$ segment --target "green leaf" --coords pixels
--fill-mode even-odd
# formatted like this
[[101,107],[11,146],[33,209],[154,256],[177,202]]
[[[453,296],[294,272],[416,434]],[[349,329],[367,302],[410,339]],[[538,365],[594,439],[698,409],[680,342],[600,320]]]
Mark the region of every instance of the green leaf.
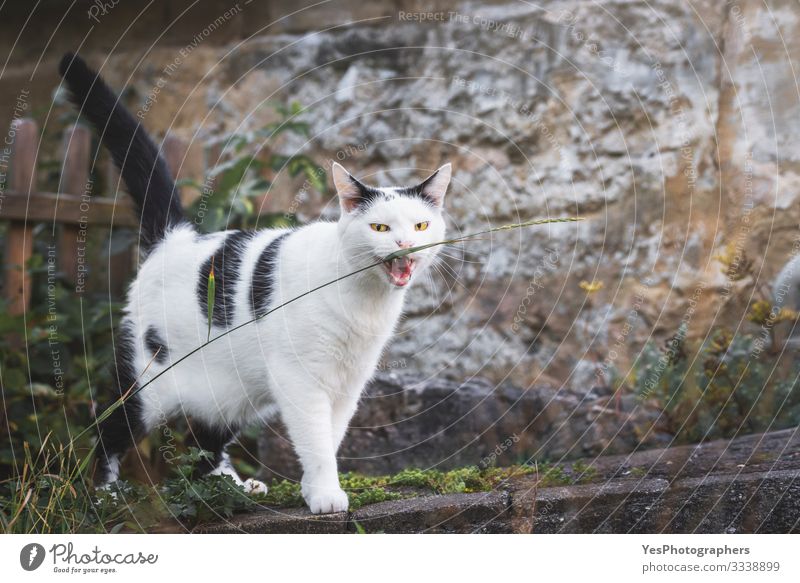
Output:
[[262,195],[271,187],[271,181],[258,177],[245,181],[240,187],[238,191],[238,196],[245,198],[250,198]]
[[283,155],[277,154],[273,154],[270,158],[269,164],[271,169],[275,171],[279,171],[287,164],[290,159],[290,157]]
[[189,178],[184,178],[176,181],[176,186],[180,187],[187,186],[195,189],[199,191],[203,190],[204,186],[203,184],[193,179]]
[[207,296],[208,333],[207,340],[210,340],[212,325],[214,307],[215,291],[214,257],[212,255],[211,262],[211,266],[208,277]]

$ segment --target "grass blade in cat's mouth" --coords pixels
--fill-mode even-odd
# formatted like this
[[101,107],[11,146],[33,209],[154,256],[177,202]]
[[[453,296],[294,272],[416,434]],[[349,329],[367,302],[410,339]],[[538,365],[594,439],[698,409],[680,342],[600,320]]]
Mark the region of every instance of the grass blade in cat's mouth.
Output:
[[416,265],[416,261],[408,256],[404,256],[383,262],[383,266],[387,273],[391,284],[398,287],[405,287],[409,282]]

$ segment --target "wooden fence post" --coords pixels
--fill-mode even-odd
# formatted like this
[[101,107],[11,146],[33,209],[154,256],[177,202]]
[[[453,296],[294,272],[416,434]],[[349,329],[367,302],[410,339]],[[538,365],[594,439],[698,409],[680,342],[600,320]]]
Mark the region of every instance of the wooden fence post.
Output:
[[[90,147],[91,141],[89,129],[75,123],[67,129],[64,138],[64,159],[61,176],[59,192],[81,196],[88,193]],[[77,225],[69,224],[62,225],[58,253],[61,270],[68,281],[73,284],[78,280],[78,269],[85,269],[85,265],[81,267],[78,255],[80,250],[79,239],[82,229],[84,238],[88,222],[88,211],[80,214],[87,216],[86,223]],[[83,253],[85,253],[85,240],[84,242]],[[92,203],[87,201],[87,207]]]
[[[177,181],[186,176],[187,172],[185,167],[188,150],[186,143],[174,134],[168,132],[163,141],[162,148],[162,152],[172,177]],[[186,192],[190,189],[179,189],[178,194],[181,200],[181,205],[188,206],[191,201],[187,200]]]
[[[6,240],[5,271],[5,294],[8,301],[8,310],[11,315],[23,314],[29,307],[31,296],[31,278],[26,266],[33,252],[33,225],[26,219],[9,221]],[[35,190],[36,176],[35,178],[38,131],[36,123],[30,119],[19,119],[12,122],[13,146],[12,162],[8,184],[9,190],[15,191],[18,196],[28,195]]]
[[[109,285],[109,292],[116,297],[125,297],[125,291],[132,275],[135,271],[137,266],[139,249],[137,243],[138,229],[132,229],[134,234],[130,247],[117,253],[112,254],[110,248],[108,269]],[[103,196],[124,201],[128,199],[125,182],[120,179],[120,174],[110,155],[107,160],[107,169],[106,173],[107,185],[107,191]],[[120,228],[112,225],[111,230]],[[137,213],[136,220],[140,219]]]

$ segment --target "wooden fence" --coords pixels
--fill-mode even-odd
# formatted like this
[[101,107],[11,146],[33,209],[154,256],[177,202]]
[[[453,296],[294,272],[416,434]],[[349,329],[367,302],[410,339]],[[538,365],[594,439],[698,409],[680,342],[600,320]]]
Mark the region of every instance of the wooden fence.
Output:
[[[13,122],[7,141],[12,143],[11,150],[3,154],[3,161],[9,172],[5,191],[0,193],[0,220],[8,223],[5,240],[3,291],[11,314],[21,314],[31,306],[31,277],[27,267],[33,253],[33,233],[37,224],[58,225],[56,250],[58,270],[69,281],[74,283],[84,276],[81,272],[91,265],[93,258],[80,255],[85,249],[82,239],[89,229],[138,228],[138,218],[134,216],[130,199],[123,192],[115,199],[113,190],[118,183],[118,174],[109,159],[107,165],[109,192],[103,193],[94,192],[94,185],[90,178],[91,152],[91,134],[87,127],[76,124],[66,130],[63,143],[63,154],[58,193],[42,192],[37,189],[37,157],[40,146],[40,136],[37,125],[32,119],[18,119]],[[175,136],[167,134],[162,145],[162,152],[173,175],[177,176],[185,163],[188,151],[186,144]],[[115,258],[115,278],[126,279],[135,268],[134,252]]]

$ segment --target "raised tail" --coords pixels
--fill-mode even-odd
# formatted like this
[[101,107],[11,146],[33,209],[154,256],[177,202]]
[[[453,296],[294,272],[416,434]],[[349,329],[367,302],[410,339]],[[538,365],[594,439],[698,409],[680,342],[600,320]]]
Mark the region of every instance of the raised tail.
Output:
[[146,251],[159,242],[167,230],[185,220],[173,179],[157,147],[140,124],[122,104],[116,95],[95,71],[91,70],[79,56],[67,52],[59,63],[59,71],[69,90],[71,101],[75,104],[82,116],[89,120],[100,136],[102,143],[109,151],[136,205],[141,225],[141,243]]

